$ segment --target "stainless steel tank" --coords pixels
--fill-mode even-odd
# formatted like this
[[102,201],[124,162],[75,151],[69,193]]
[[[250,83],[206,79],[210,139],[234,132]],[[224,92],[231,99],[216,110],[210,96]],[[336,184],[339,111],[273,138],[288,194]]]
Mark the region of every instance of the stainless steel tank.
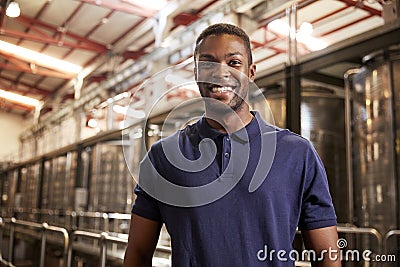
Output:
[[358,226],[377,228],[382,235],[392,229],[399,229],[399,184],[400,122],[400,50],[390,50],[369,55],[364,58],[364,66],[348,77],[347,81],[349,92],[351,136],[352,176],[354,187],[354,223]]
[[43,208],[62,211],[69,211],[74,209],[74,191],[76,176],[76,170],[77,152],[70,152],[65,155],[54,158],[50,162],[46,161],[44,167],[42,201]]
[[97,144],[94,148],[93,153],[89,192],[89,211],[114,212],[127,212],[127,201],[131,198],[133,187],[133,180],[130,174],[124,157],[123,144],[120,139]]
[[[302,87],[301,100],[301,135],[310,140],[321,158],[324,164],[329,182],[330,190],[336,210],[338,221],[343,223],[348,222],[348,193],[346,187],[346,160],[344,118],[344,96],[339,94],[337,90],[314,85]],[[286,124],[286,100],[284,90],[280,88],[266,91],[265,96],[250,100],[253,108],[261,112],[263,116],[268,122],[272,123],[281,128],[285,128]],[[269,108],[265,103],[266,98]]]

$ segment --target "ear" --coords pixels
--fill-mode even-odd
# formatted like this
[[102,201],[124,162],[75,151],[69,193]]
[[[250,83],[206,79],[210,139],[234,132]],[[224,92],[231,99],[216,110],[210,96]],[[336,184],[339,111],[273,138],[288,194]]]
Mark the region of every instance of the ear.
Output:
[[248,76],[251,81],[254,82],[255,78],[256,70],[256,66],[254,63],[250,65],[249,70],[249,74]]

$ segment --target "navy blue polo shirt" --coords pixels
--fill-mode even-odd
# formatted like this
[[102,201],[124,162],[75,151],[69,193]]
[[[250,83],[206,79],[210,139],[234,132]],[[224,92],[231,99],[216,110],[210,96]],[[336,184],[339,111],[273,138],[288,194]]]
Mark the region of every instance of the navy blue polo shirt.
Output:
[[[322,163],[310,142],[304,138],[289,131],[272,126],[263,121],[257,112],[253,112],[255,118],[243,130],[230,134],[224,134],[217,131],[209,125],[204,117],[194,124],[154,144],[146,156],[160,175],[171,183],[186,187],[201,187],[217,180],[235,177],[235,166],[246,166],[233,188],[220,198],[204,205],[183,207],[169,203],[164,203],[161,198],[153,196],[144,190],[141,184],[155,175],[153,171],[141,167],[139,173],[139,183],[134,190],[137,196],[132,209],[133,214],[164,223],[171,237],[172,253],[172,265],[176,267],[197,266],[293,266],[293,260],[296,255],[292,253],[292,243],[298,226],[300,230],[308,230],[336,225],[336,217],[329,192],[326,174]],[[216,154],[208,166],[197,172],[183,170],[171,163],[165,152],[165,147],[177,149],[171,154],[182,153],[188,160],[197,160],[200,156],[199,143],[205,139],[212,140],[215,145]],[[261,144],[263,135],[272,133],[276,134],[276,149],[269,172],[262,177],[262,183],[255,191],[249,192],[250,184],[260,160],[261,148],[269,149]],[[233,145],[245,145],[249,146],[248,160],[244,157],[245,165],[236,157],[237,162],[229,163],[233,158],[231,154]],[[152,190],[157,190],[158,185],[152,181]],[[169,142],[178,144],[170,146],[164,146]]]

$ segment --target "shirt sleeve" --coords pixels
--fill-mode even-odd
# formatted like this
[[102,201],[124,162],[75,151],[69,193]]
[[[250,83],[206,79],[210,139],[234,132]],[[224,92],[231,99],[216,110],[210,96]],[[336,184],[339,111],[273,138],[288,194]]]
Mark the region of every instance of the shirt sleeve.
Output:
[[160,212],[158,204],[156,199],[155,199],[149,195],[138,185],[137,184],[134,191],[136,195],[136,198],[132,208],[132,213],[145,218],[156,221],[162,221]]
[[304,171],[305,179],[301,212],[299,224],[299,230],[309,230],[337,225],[336,216],[329,189],[327,176],[322,162],[312,145],[309,142],[309,148],[306,153]]
[[[148,168],[143,168],[139,167],[139,184],[137,184],[134,190],[136,197],[135,201],[132,208],[132,213],[145,218],[156,221],[162,221],[162,219],[158,201],[150,195],[139,185],[142,178],[143,179],[147,179],[149,175],[153,175],[151,171],[148,170]],[[140,165],[143,166],[145,161],[150,159],[153,162],[151,154],[151,149],[146,156],[142,161]]]

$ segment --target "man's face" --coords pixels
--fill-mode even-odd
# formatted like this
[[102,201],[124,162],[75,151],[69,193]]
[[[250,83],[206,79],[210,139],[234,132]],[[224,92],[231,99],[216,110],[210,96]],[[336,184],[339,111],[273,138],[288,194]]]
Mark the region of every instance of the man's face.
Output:
[[[209,36],[200,42],[196,59],[196,66],[195,75],[202,97],[218,100],[221,102],[213,101],[206,101],[207,108],[223,112],[229,109],[236,111],[240,109],[244,103],[248,92],[249,79],[253,82],[255,74],[255,64],[249,66],[248,57],[244,41],[240,37],[233,35],[224,34],[220,35],[213,35]],[[225,105],[217,104],[222,102]]]

